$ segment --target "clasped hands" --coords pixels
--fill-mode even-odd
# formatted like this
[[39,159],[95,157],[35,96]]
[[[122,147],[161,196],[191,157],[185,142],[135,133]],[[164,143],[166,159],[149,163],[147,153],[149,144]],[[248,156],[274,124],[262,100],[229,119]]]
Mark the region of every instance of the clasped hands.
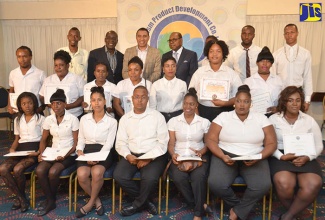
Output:
[[281,160],[287,161],[291,161],[295,166],[300,167],[304,165],[304,164],[310,160],[308,156],[296,156],[296,155],[292,153],[287,153],[289,154],[282,155],[280,159]]

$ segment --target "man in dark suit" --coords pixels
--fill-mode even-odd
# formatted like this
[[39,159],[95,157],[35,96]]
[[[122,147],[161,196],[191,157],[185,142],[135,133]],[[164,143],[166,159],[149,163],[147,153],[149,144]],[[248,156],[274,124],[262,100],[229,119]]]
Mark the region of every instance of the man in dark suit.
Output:
[[111,30],[112,31],[110,31],[106,33],[105,42],[105,46],[94,50],[90,51],[88,62],[88,68],[87,72],[88,72],[87,82],[92,82],[95,78],[94,74],[95,66],[97,62],[102,62],[106,63],[109,67],[108,71],[109,73],[107,79],[109,81],[115,84],[124,79],[122,77],[123,60],[124,56],[122,53],[115,49],[116,45],[118,42],[118,36],[116,32]]
[[167,52],[168,53],[163,54],[162,59],[163,60],[167,57],[172,56],[176,59],[177,63],[176,70],[176,77],[186,82],[188,87],[190,81],[193,74],[198,68],[198,63],[197,54],[194,52],[190,50],[186,49],[182,46],[183,44],[182,34],[178,32],[173,32],[170,36],[168,41],[171,51]]

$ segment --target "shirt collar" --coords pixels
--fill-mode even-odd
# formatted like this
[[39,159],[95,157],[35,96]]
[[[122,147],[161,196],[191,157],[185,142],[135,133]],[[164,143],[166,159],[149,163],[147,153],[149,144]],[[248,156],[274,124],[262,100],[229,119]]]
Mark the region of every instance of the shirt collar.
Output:
[[[182,53],[183,47],[182,45],[177,51],[172,51],[174,52],[173,53],[177,52],[178,56],[179,55]],[[179,56],[177,57],[179,58]]]
[[[104,49],[105,47],[105,52],[110,54],[105,44]],[[115,55],[117,52],[115,48],[113,55]]]
[[[104,122],[104,123],[108,123],[108,119],[109,121],[108,117],[110,117],[105,113],[103,118],[98,122],[97,123]],[[89,117],[88,115],[87,120],[90,120],[95,122],[96,123],[94,119],[93,117],[93,113],[89,113]]]
[[169,80],[168,80],[164,77],[162,78],[164,83],[164,84],[171,83],[173,85],[176,81],[176,75],[173,79]]
[[[199,115],[195,114],[193,119],[191,123],[192,124],[194,124],[198,122],[202,122],[202,118],[200,117],[197,116]],[[177,117],[177,119],[178,121],[183,122],[187,124],[187,122],[184,116],[184,113],[183,113]]]
[[152,112],[149,107],[146,107],[146,108],[145,112],[144,112],[140,114],[139,114],[134,113],[133,109],[128,116],[128,118],[136,118],[141,119],[152,113]]
[[246,49],[251,50],[254,46],[254,45],[253,43],[250,47],[246,48],[244,46],[243,47],[241,43],[240,46],[242,49],[243,50],[248,50]]
[[145,50],[141,50],[138,48],[138,44],[136,47],[137,52],[147,52],[148,50],[149,45],[148,44]]
[[[303,113],[303,112],[299,110],[299,112],[297,120],[303,119],[305,117],[305,113]],[[282,113],[279,113],[279,117],[280,117],[285,120],[286,120],[284,116],[284,112],[280,112]]]
[[[241,121],[236,113],[236,111],[234,110],[230,113],[232,113],[232,118],[235,119],[240,120]],[[252,115],[251,111],[249,111],[247,118],[244,120],[251,120],[253,118]]]
[[286,43],[285,42],[285,46],[288,51],[290,48],[291,48],[295,50],[297,50],[298,44],[297,43],[293,46],[291,46]]

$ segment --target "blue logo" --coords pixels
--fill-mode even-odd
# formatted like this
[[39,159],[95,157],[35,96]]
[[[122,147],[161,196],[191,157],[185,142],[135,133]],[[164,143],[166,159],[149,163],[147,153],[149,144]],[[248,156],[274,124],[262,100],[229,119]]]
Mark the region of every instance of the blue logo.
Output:
[[322,3],[300,3],[299,13],[301,22],[317,22],[322,21]]

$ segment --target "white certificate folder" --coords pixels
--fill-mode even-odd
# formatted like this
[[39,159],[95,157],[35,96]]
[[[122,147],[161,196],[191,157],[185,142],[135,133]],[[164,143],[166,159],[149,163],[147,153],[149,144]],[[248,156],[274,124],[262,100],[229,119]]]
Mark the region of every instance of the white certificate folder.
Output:
[[296,156],[311,155],[316,155],[315,145],[314,140],[313,134],[311,133],[307,133],[303,134],[284,134],[283,136],[284,152],[285,154],[292,153],[296,155]]

